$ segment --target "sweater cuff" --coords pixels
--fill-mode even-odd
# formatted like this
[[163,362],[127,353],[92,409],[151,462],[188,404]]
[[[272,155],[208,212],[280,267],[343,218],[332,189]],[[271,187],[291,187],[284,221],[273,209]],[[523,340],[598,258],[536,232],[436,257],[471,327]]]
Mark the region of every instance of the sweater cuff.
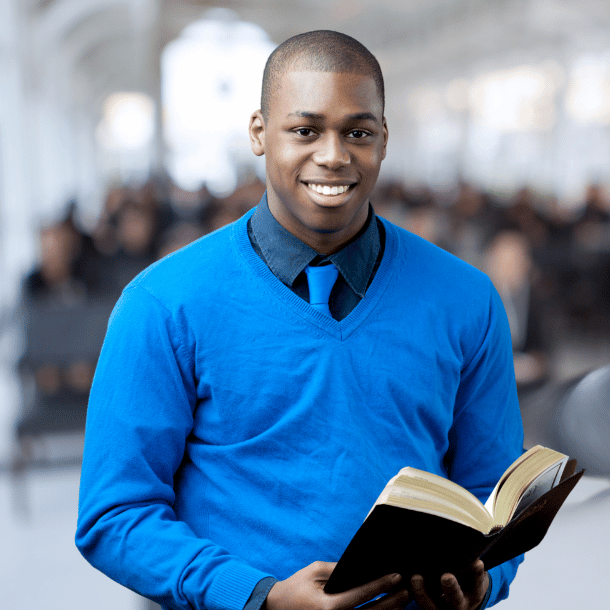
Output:
[[257,584],[263,579],[271,576],[244,563],[230,563],[215,579],[205,597],[205,607],[211,610],[243,610]]
[[247,602],[243,610],[260,610],[264,603],[270,590],[278,581],[275,577],[267,577],[259,581]]
[[486,594],[483,600],[479,606],[478,606],[477,610],[483,610],[486,608],[491,596],[492,589],[492,585],[493,583],[491,574],[488,572],[489,583]]

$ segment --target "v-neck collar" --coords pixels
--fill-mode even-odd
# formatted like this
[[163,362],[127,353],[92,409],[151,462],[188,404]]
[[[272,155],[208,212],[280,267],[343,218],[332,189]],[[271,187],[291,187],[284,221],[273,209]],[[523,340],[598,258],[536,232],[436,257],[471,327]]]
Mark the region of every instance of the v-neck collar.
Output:
[[375,215],[371,205],[366,223],[354,238],[339,251],[329,256],[321,255],[282,226],[269,210],[266,192],[252,214],[250,222],[254,237],[269,268],[286,286],[292,286],[298,275],[312,262],[318,263],[327,260],[334,264],[350,287],[361,299],[365,296],[381,246],[380,236]]
[[358,304],[343,320],[339,321],[318,311],[297,295],[277,277],[254,250],[247,233],[247,223],[256,210],[251,210],[233,225],[232,232],[234,242],[246,264],[263,280],[266,287],[281,302],[288,307],[303,320],[341,341],[346,340],[367,318],[375,308],[383,295],[395,270],[399,247],[392,225],[380,217],[385,229],[385,245],[382,260],[371,284],[368,288],[364,297]]

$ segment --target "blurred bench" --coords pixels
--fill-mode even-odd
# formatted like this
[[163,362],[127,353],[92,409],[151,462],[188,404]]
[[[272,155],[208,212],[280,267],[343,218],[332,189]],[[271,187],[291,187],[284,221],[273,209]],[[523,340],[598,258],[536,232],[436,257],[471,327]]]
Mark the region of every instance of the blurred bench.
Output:
[[31,302],[25,304],[22,312],[25,337],[25,350],[19,364],[19,370],[23,395],[22,410],[15,424],[15,445],[12,462],[12,469],[20,497],[25,498],[24,473],[28,468],[79,464],[81,457],[80,447],[67,457],[64,452],[51,452],[49,441],[51,436],[59,437],[72,434],[83,435],[85,427],[87,406],[91,379],[101,349],[114,300],[82,300],[73,304],[66,304],[49,301]]

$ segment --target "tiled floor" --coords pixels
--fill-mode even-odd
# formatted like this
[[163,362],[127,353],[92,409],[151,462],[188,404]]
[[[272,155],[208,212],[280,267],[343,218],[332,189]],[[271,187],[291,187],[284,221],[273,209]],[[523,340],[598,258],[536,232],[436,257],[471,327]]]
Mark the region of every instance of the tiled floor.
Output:
[[0,609],[9,610],[144,610],[144,601],[132,592],[113,582],[90,566],[80,555],[73,542],[76,521],[79,471],[75,468],[60,471],[46,470],[28,475],[27,492],[30,514],[27,519],[14,505],[16,497],[11,480],[6,473],[0,477]]

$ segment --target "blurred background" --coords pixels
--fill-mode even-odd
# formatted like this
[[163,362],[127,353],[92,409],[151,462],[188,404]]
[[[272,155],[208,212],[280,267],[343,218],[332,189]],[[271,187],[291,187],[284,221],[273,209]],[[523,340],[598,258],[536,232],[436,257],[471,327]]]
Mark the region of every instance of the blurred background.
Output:
[[575,456],[588,471],[541,546],[530,553],[503,608],[607,608],[601,586],[610,557],[610,5],[604,0],[281,0],[215,2],[202,0],[0,0],[0,540],[0,607],[12,610],[35,608],[142,609],[154,606],[90,568],[74,548],[79,468],[88,391],[109,314],[123,286],[148,264],[239,217],[258,202],[264,190],[264,161],[251,153],[246,132],[250,113],[258,107],[263,66],[272,48],[293,34],[312,29],[335,29],[356,37],[376,55],[385,74],[389,147],[373,202],[376,212],[488,272],[500,292],[509,316],[527,447],[540,442]]

